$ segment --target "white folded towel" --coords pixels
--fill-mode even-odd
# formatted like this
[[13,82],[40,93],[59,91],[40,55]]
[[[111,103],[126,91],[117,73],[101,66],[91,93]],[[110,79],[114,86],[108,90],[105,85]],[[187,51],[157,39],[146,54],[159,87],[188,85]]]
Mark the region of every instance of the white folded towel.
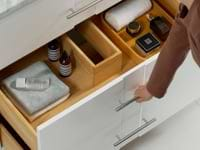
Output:
[[114,7],[106,12],[105,17],[106,21],[117,31],[121,30],[124,27],[137,18],[142,15],[149,10],[152,6],[151,0],[126,0],[126,1],[120,4],[115,7]]

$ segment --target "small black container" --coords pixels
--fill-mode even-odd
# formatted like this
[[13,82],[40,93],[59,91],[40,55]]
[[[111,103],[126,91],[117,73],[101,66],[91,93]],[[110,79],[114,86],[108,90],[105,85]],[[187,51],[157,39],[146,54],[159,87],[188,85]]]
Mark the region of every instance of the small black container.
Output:
[[126,32],[132,36],[136,36],[141,30],[141,26],[138,22],[134,21],[132,22],[127,26],[126,31]]
[[160,39],[163,41],[165,41],[167,38],[170,31],[171,27],[170,23],[163,17],[157,16],[158,17],[154,17],[151,21],[150,19],[150,27],[151,29],[159,38]]

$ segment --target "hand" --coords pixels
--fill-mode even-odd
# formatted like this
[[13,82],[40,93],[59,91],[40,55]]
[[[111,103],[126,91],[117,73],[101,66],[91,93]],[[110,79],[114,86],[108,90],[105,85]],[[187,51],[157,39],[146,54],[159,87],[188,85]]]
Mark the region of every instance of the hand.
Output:
[[153,96],[151,94],[146,87],[146,85],[141,85],[143,86],[140,86],[136,89],[135,94],[136,97],[138,97],[140,98],[136,101],[139,103],[145,102],[146,101],[150,101],[148,100],[152,99]]

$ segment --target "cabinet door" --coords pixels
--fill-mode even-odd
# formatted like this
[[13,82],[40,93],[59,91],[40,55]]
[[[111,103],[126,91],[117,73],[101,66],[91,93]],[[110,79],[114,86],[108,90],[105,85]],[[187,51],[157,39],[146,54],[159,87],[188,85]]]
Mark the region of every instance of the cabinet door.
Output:
[[[92,144],[101,142],[102,146],[109,147],[109,146],[114,148],[113,145],[114,141],[116,141],[116,137],[117,133],[108,134],[105,130],[112,131],[117,131],[121,122],[121,117],[120,113],[115,110],[119,103],[122,98],[123,88],[124,83],[122,79],[116,79],[109,84],[93,93],[93,94],[85,98],[78,103],[73,106],[47,122],[38,127],[37,132],[38,130],[38,140],[39,150],[53,150],[57,149],[62,150],[72,150],[70,149],[77,150],[84,150],[93,149]],[[105,135],[107,134],[109,135],[107,138],[100,136],[101,133]],[[100,138],[96,137],[98,134]],[[107,142],[111,140],[113,142]]]
[[[174,79],[171,84],[165,97],[161,99],[158,99],[154,98],[153,100],[143,104],[143,117],[147,119],[149,119],[156,118],[157,120],[156,126],[157,125],[161,123],[194,101],[200,98],[200,91],[199,93],[200,85],[200,70],[193,60],[191,54],[189,54],[182,66],[179,69],[176,74]],[[152,67],[147,65],[147,70]],[[144,133],[145,133],[151,129],[147,129]]]
[[1,45],[0,54],[1,52],[0,61],[0,69],[1,69],[30,53],[34,50],[40,47],[48,42],[53,39],[69,30],[73,27],[73,22],[66,19],[69,10],[74,7],[74,0],[61,0],[57,1],[53,0],[41,0],[35,1],[28,5],[20,9],[14,13],[0,20],[0,37]]
[[118,136],[118,142],[117,142],[114,144],[120,148],[130,142],[138,136],[138,130],[140,127],[141,108],[141,104],[136,103],[134,100],[135,99],[134,94],[135,89],[140,85],[144,83],[144,72],[145,66],[146,65],[142,64],[127,72],[124,76],[124,81],[125,83],[124,88],[125,90],[124,97],[121,101],[121,107],[119,110],[122,114],[122,128],[120,133]]

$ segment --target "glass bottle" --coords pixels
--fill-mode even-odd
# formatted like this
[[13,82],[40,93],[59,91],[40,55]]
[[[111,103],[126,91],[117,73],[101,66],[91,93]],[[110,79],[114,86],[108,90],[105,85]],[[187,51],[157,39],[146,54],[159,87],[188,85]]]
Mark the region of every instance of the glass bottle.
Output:
[[62,55],[62,57],[61,55],[59,62],[60,60],[60,68],[59,66],[60,75],[64,77],[69,77],[72,73],[72,65],[70,55],[68,54],[67,53],[64,49]]
[[60,45],[58,41],[59,40],[54,40],[49,43],[48,44],[48,56],[49,60],[54,62],[58,60],[59,60],[60,56],[60,52],[61,54],[60,49]]

